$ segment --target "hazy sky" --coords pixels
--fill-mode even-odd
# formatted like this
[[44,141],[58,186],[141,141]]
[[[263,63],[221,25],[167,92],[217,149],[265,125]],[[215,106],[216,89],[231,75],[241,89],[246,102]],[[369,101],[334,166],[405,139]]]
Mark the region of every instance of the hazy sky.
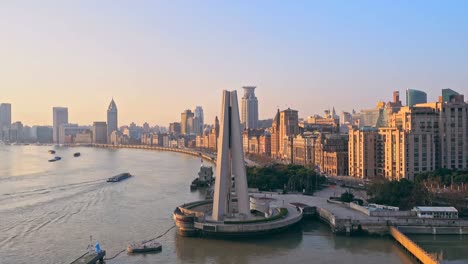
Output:
[[201,105],[205,111],[205,120],[211,123],[220,109],[221,91],[238,89],[240,98],[242,85],[257,85],[260,118],[272,118],[278,106],[296,108],[302,117],[319,113],[333,106],[339,111],[374,107],[377,100],[390,100],[392,91],[399,90],[404,102],[404,89],[413,88],[427,91],[429,100],[436,100],[442,88],[450,87],[468,96],[468,1],[231,1],[124,1],[64,1],[10,1],[0,1],[0,102],[12,102],[13,120],[29,124],[52,124],[52,106],[65,106],[69,108],[69,122],[84,124],[106,119],[106,110],[112,96],[118,105],[120,124],[134,122],[166,125],[172,121],[180,120],[180,113],[185,109]]

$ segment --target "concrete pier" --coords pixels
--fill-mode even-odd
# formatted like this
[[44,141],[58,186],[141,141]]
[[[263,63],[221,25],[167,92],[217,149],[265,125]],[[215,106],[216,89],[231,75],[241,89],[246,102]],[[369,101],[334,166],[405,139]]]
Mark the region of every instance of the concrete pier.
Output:
[[391,235],[395,240],[415,257],[424,264],[438,264],[439,262],[433,257],[415,243],[396,228],[394,227],[390,227],[389,230]]

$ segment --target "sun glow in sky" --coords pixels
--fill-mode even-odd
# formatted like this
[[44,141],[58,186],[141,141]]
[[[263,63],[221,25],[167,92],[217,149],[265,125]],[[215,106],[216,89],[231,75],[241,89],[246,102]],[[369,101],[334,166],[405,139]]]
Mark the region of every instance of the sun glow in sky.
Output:
[[221,90],[239,89],[245,85],[257,85],[260,118],[272,118],[277,108],[291,107],[298,110],[301,117],[320,113],[334,105],[337,111],[370,108],[379,100],[390,101],[392,90],[399,90],[403,101],[406,87],[427,91],[429,101],[435,101],[442,88],[451,88],[468,96],[468,1],[234,1],[230,3],[222,1],[0,1],[0,102],[12,102],[13,120],[31,125],[52,123],[52,106],[65,106],[69,108],[69,119],[71,123],[87,124],[106,119],[106,109],[113,96],[117,104],[120,124],[148,122],[167,126],[168,122],[179,121],[182,110],[200,105],[205,109],[205,121],[211,124],[220,110]]

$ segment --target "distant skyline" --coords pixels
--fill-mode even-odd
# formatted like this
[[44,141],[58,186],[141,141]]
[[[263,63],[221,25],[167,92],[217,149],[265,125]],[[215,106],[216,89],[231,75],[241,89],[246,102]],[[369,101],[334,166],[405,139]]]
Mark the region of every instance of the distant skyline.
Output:
[[204,108],[205,123],[211,124],[221,108],[219,101],[223,90],[236,90],[242,95],[242,86],[256,86],[260,119],[273,118],[277,108],[284,109],[288,107],[298,110],[300,118],[320,113],[335,106],[336,112],[373,108],[378,100],[390,101],[394,90],[400,91],[400,99],[405,102],[405,89],[412,88],[427,92],[428,101],[436,101],[443,88],[450,88],[468,96],[468,50],[468,30],[468,1],[296,1],[292,2],[270,1],[238,1],[231,3],[212,1],[61,1],[0,1],[0,103],[12,103],[12,122],[19,121],[29,125],[52,125],[52,107],[60,106],[69,108],[69,122],[88,125],[95,121],[106,121],[107,109],[112,96],[119,107],[119,124],[147,123],[168,126],[169,122],[180,121],[180,112],[198,105]]

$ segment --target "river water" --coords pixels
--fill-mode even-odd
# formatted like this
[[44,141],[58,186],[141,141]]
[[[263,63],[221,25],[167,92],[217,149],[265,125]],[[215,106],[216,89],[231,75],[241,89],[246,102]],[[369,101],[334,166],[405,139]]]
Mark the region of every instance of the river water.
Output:
[[[109,257],[123,249],[131,242],[150,239],[164,232],[173,225],[171,215],[175,207],[186,202],[202,199],[204,195],[198,192],[190,192],[189,185],[199,169],[201,159],[177,153],[126,149],[63,148],[42,146],[0,146],[0,263],[69,263],[84,252],[91,236],[99,242]],[[415,263],[415,261],[390,238],[352,237],[334,236],[324,224],[312,221],[305,222],[288,232],[271,236],[229,241],[209,239],[185,238],[177,236],[174,229],[158,240],[163,246],[162,253],[132,256],[123,253],[108,263],[307,263]],[[106,183],[105,179],[116,174],[128,171],[136,176],[119,183]],[[46,162],[54,156],[46,152],[52,147],[63,160],[55,162]],[[466,255],[453,257],[455,261],[466,259]],[[73,158],[73,152],[81,152],[81,157]]]

